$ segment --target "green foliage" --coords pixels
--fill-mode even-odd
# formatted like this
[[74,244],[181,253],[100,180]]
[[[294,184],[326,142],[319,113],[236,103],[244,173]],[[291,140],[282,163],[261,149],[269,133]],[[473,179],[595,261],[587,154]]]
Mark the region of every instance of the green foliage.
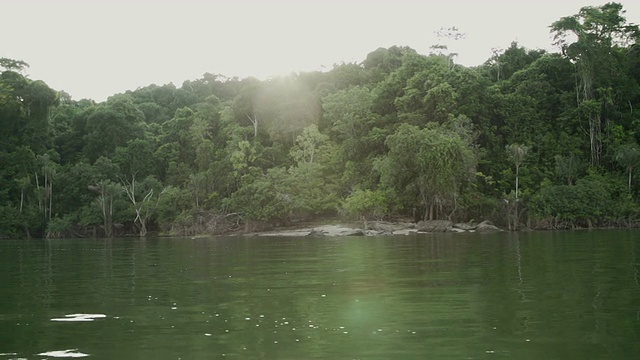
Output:
[[600,187],[596,186],[591,182],[581,180],[574,186],[564,185],[545,187],[539,192],[536,197],[532,198],[530,205],[533,214],[541,217],[548,216],[553,217],[556,223],[566,221],[572,224],[595,220],[602,214],[608,200],[608,193]]
[[516,168],[516,176],[515,197],[516,201],[518,199],[519,183],[519,171],[520,167],[525,160],[528,153],[529,153],[530,147],[525,145],[519,144],[510,144],[506,146],[506,150],[509,156],[513,162]]
[[46,238],[58,238],[66,236],[70,236],[68,235],[72,233],[74,226],[69,216],[62,218],[57,217],[51,219],[47,225],[46,234]]
[[[562,54],[526,49],[513,42],[506,50],[495,49],[492,57],[482,66],[470,69],[455,63],[455,56],[443,42],[433,48],[438,53],[423,55],[410,48],[395,46],[373,50],[361,63],[341,63],[326,72],[299,73],[262,81],[255,78],[237,79],[209,73],[179,86],[153,84],[110,97],[106,102],[78,101],[24,75],[26,62],[0,58],[0,237],[141,235],[154,230],[184,234],[222,231],[240,228],[241,223],[282,224],[340,213],[355,218],[377,219],[397,215],[466,220],[488,218],[500,224],[543,224],[553,227],[630,224],[637,220],[639,192],[633,177],[639,164],[640,52],[637,46],[639,27],[626,21],[621,4],[611,3],[587,8],[553,23],[550,28]],[[442,30],[443,40],[453,40],[461,34],[452,28]]]
[[554,228],[565,228],[569,227],[616,224],[629,219],[634,219],[637,214],[638,208],[620,189],[625,187],[622,182],[599,175],[592,174],[584,178],[577,180],[575,185],[552,185],[544,187],[532,197],[529,203],[530,210],[534,219],[552,218]]
[[314,163],[301,163],[289,169],[281,168],[271,168],[264,174],[256,172],[243,176],[241,187],[230,197],[228,204],[232,211],[240,212],[249,220],[266,222],[271,221],[282,223],[288,223],[295,220],[303,220],[311,216],[334,212],[338,204],[338,199],[334,184],[325,180],[322,164]]
[[581,163],[578,158],[574,153],[568,156],[556,155],[555,160],[555,173],[559,176],[566,180],[568,185],[573,185],[576,179],[579,175],[582,169]]
[[628,69],[624,56],[620,56],[620,50],[634,45],[640,36],[640,30],[637,25],[626,23],[622,4],[612,2],[596,7],[589,6],[581,8],[577,14],[565,17],[553,23],[551,27],[556,45],[561,47],[564,55],[576,63],[576,77],[579,81],[576,88],[576,99],[578,103],[578,114],[581,120],[586,120],[589,138],[591,164],[596,167],[601,164],[601,156],[606,153],[605,144],[607,119],[619,118],[616,108],[635,97],[633,93],[639,84],[629,82],[625,73]]
[[339,201],[336,185],[332,180],[332,178],[326,174],[324,166],[318,163],[300,163],[296,166],[292,167],[288,170],[288,177],[287,181],[290,192],[293,205],[292,208],[292,215],[299,220],[318,215],[334,213],[338,205]]
[[155,150],[152,143],[149,142],[142,139],[132,139],[124,147],[116,147],[113,157],[114,164],[117,165],[121,172],[119,175],[124,177],[135,176],[142,178],[152,175],[156,173],[156,161],[154,157]]
[[187,190],[181,189],[173,186],[169,186],[164,189],[163,197],[159,197],[157,209],[157,220],[163,231],[169,231],[178,220],[181,214],[191,208],[189,198],[187,195]]
[[318,161],[318,158],[323,148],[329,140],[329,136],[320,133],[316,125],[312,124],[304,129],[302,134],[297,137],[296,143],[290,152],[292,158],[298,163],[314,163],[314,161]]
[[367,189],[364,190],[356,189],[342,203],[342,210],[346,216],[352,219],[377,220],[383,220],[389,213],[387,194],[381,190],[374,190],[374,191]]
[[620,147],[618,149],[615,157],[617,162],[627,170],[628,174],[628,189],[631,194],[632,186],[632,176],[634,169],[640,166],[640,148],[636,142],[631,144],[627,144]]
[[28,230],[28,227],[24,228],[23,218],[19,212],[18,209],[11,206],[4,205],[0,205],[0,239],[5,238],[9,238],[28,237],[30,233],[25,233],[24,230]]
[[[424,218],[432,219],[436,216],[445,216],[444,211],[446,207],[454,209],[456,198],[460,192],[463,183],[472,179],[475,173],[475,167],[477,163],[477,156],[468,139],[442,125],[431,123],[428,127],[421,129],[415,126],[403,124],[399,127],[396,133],[388,137],[386,142],[389,149],[388,155],[379,161],[379,170],[381,174],[381,181],[384,186],[408,197],[415,197],[415,202],[410,206],[421,206],[424,210]],[[438,211],[437,215],[434,210]]]
[[114,155],[115,149],[119,146],[124,147],[131,140],[138,138],[142,138],[144,131],[142,124],[144,118],[144,114],[136,108],[131,99],[124,97],[119,98],[112,98],[104,104],[97,107],[86,119],[86,123],[84,140],[85,144],[84,151],[88,159],[92,163],[101,156],[110,157]]
[[242,186],[229,198],[228,205],[233,210],[242,213],[247,220],[259,221],[288,222],[293,210],[293,200],[287,185],[287,173],[285,168],[272,168],[265,174],[254,174],[242,176]]

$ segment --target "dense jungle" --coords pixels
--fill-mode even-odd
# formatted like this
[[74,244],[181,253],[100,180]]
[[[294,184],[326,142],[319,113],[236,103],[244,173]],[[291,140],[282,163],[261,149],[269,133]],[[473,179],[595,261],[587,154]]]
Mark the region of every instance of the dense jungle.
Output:
[[558,53],[525,48],[514,42],[504,49],[496,49],[485,63],[476,67],[461,66],[446,45],[462,35],[455,28],[441,29],[442,44],[434,44],[429,55],[401,46],[374,49],[359,63],[341,63],[324,72],[302,72],[265,80],[232,77],[211,73],[178,86],[153,84],[111,96],[106,101],[74,100],[70,94],[50,88],[43,80],[30,80],[26,61],[0,58],[0,238],[145,236],[149,233],[186,236],[248,231],[330,219],[357,221],[411,219],[489,220],[507,229],[565,229],[591,227],[632,227],[638,225],[640,190],[635,176],[640,162],[640,29],[626,20],[621,4],[611,3],[597,7],[584,7],[575,14],[556,20],[549,28]]

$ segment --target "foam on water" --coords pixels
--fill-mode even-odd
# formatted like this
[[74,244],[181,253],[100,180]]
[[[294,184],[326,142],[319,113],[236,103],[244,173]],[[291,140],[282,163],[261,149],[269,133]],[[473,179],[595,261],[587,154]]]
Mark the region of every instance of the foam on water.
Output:
[[46,356],[58,358],[76,358],[85,357],[89,356],[89,354],[81,353],[82,352],[77,352],[77,349],[69,349],[67,350],[62,350],[45,352],[37,354],[39,356]]
[[93,321],[96,319],[102,318],[106,318],[106,315],[102,314],[68,314],[63,318],[54,318],[50,319],[51,321],[64,322],[86,322]]

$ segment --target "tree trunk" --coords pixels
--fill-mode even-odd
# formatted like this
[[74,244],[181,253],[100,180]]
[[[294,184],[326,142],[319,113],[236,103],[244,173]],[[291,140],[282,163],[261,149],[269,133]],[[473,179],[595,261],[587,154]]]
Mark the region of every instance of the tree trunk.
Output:
[[518,224],[519,220],[518,207],[518,199],[516,198],[514,205],[513,224],[513,230],[516,231],[517,229]]
[[516,181],[515,190],[515,194],[516,202],[518,198],[519,180],[519,164],[516,164]]
[[145,238],[147,234],[146,221],[146,220],[141,219],[140,222],[140,238]]
[[52,185],[53,187],[51,180],[49,182],[49,203],[48,216],[48,220],[51,220],[52,210],[52,195],[53,191],[52,190]]
[[252,117],[247,114],[247,118],[249,119],[252,124],[254,128],[254,140],[257,136],[258,128],[258,119],[257,115],[255,115]]
[[601,120],[599,115],[589,114],[590,141],[591,157],[591,162],[592,166],[598,166],[600,163],[600,155],[602,152],[601,129]]

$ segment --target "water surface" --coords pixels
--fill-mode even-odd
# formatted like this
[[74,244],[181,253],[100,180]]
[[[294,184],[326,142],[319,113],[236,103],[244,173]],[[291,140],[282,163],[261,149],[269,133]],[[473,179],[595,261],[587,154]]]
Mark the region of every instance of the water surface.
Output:
[[248,238],[238,237],[195,239],[187,238],[23,240],[0,241],[0,359],[31,359],[84,357],[102,359],[501,359],[640,359],[640,231],[601,231],[420,235],[393,237],[305,238]]

